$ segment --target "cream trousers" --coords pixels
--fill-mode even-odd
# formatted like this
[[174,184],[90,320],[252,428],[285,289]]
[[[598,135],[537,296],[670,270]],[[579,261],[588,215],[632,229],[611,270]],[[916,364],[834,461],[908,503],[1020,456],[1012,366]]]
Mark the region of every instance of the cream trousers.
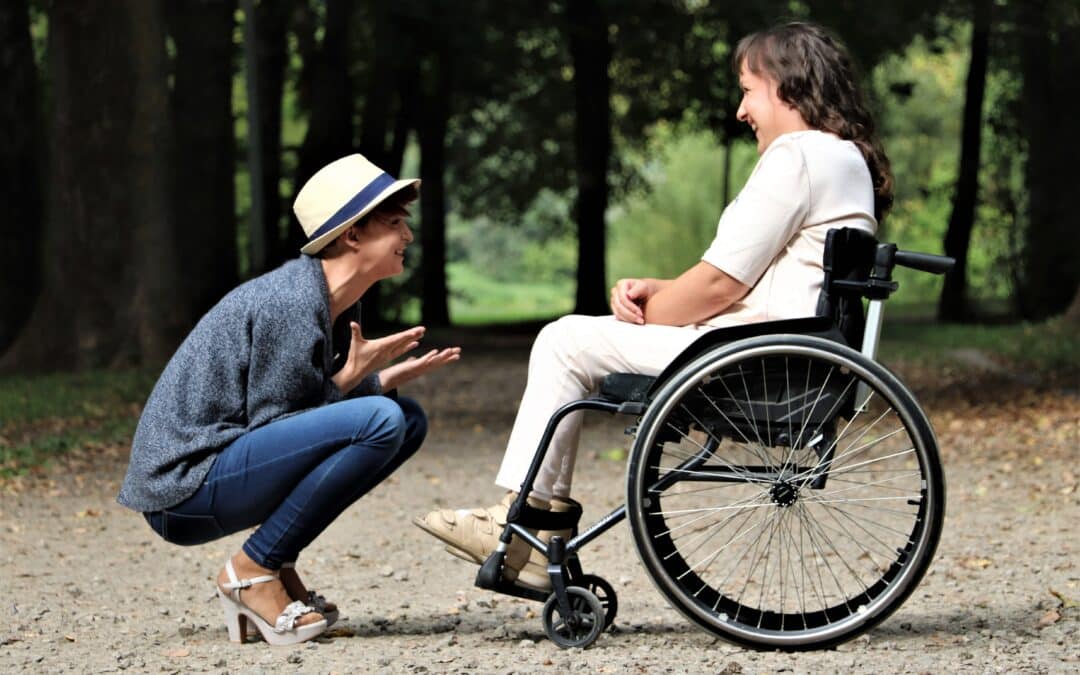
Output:
[[[584,397],[596,390],[604,376],[617,371],[656,375],[686,347],[712,326],[694,327],[676,327],[657,325],[636,325],[616,320],[613,316],[598,317],[569,315],[547,325],[538,334],[531,350],[526,387],[495,484],[510,490],[520,490],[550,417],[561,406]],[[579,410],[565,417],[557,428],[531,494],[542,499],[550,500],[552,496],[569,497],[582,420]]]

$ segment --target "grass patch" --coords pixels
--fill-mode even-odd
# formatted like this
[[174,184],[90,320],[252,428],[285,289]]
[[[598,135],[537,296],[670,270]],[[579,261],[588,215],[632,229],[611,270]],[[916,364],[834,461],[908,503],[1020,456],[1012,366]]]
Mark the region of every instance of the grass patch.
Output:
[[157,371],[134,370],[130,371],[93,371],[72,374],[22,375],[0,377],[0,478],[23,474],[76,447],[96,443],[127,443],[133,433],[140,409],[156,379]]
[[453,263],[448,266],[448,282],[452,290],[449,307],[452,320],[456,325],[482,325],[525,322],[559,316],[572,311],[574,294],[572,282],[558,283],[535,283],[528,281],[500,281],[487,276],[467,263]]
[[1080,339],[1076,325],[1059,318],[1038,324],[1024,323],[1003,325],[941,324],[917,321],[890,321],[887,314],[880,351],[882,359],[888,361],[895,359],[933,365],[950,360],[950,352],[961,349],[974,349],[1005,360],[1011,364],[1038,372],[1072,372],[1080,370]]

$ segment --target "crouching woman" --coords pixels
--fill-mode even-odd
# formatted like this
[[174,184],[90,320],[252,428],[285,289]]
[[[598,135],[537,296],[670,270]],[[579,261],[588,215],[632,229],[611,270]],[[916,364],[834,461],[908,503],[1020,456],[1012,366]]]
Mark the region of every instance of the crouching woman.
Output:
[[216,588],[231,640],[243,642],[249,621],[270,644],[291,644],[317,637],[338,617],[338,608],[305,586],[294,568],[300,553],[349,506],[391,474],[418,449],[426,433],[426,417],[417,402],[396,395],[396,386],[460,358],[458,348],[430,351],[422,357],[386,365],[417,346],[425,330],[418,326],[380,339],[364,339],[358,323],[358,301],[372,283],[402,273],[404,254],[413,239],[407,220],[407,206],[417,198],[419,180],[395,180],[358,154],[329,163],[305,184],[293,207],[308,239],[301,256],[232,290],[200,320],[165,368],[147,402],[133,440],[130,464],[117,501],[141,513],[164,540],[181,545],[201,544],[257,525],[256,529],[219,572]]

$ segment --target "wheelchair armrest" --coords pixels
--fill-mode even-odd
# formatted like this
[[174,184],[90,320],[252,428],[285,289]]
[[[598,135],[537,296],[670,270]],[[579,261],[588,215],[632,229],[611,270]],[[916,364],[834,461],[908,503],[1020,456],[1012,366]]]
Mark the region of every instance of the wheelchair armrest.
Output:
[[617,402],[643,402],[647,401],[647,395],[655,380],[655,376],[632,373],[615,373],[607,375],[602,381],[599,390],[600,396],[607,400]]

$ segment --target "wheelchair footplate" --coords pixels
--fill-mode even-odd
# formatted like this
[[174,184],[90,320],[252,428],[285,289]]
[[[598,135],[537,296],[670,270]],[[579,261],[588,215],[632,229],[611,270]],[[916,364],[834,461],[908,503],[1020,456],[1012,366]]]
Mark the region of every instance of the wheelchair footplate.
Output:
[[[577,536],[577,525],[581,516],[581,507],[576,504],[567,512],[551,512],[533,508],[520,499],[510,510],[499,549],[492,553],[482,565],[474,581],[477,587],[512,596],[544,603],[542,618],[546,634],[560,648],[587,647],[597,640],[601,632],[613,623],[617,610],[617,598],[612,585],[600,576],[584,573],[576,551],[625,516],[625,507],[620,508],[593,526],[581,536]],[[545,555],[548,560],[547,570],[551,585],[551,590],[542,590],[525,586],[505,578],[503,572],[506,550],[513,536],[517,536]],[[570,542],[555,534],[546,545],[529,530],[570,530],[574,535]]]

